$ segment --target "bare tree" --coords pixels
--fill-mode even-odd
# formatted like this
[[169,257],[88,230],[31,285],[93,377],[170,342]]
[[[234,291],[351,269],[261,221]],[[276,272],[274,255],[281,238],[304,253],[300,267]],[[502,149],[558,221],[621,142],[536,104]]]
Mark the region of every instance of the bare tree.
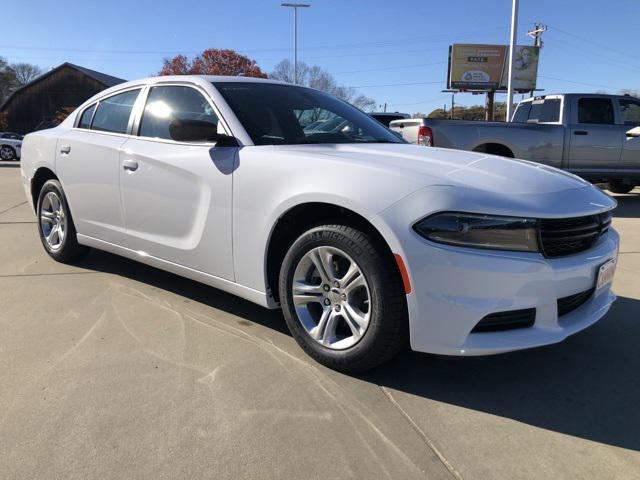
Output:
[[7,97],[14,91],[17,86],[16,78],[15,77],[15,73],[9,66],[4,58],[0,57],[0,104],[2,104]]
[[[367,111],[371,111],[375,108],[376,104],[375,100],[362,94],[358,94],[355,88],[339,85],[331,74],[326,70],[318,66],[309,66],[303,62],[298,62],[298,84],[311,87],[331,94],[346,101],[363,110]],[[279,80],[290,83],[294,83],[294,64],[285,58],[275,66],[269,77],[273,79]]]
[[10,65],[10,67],[13,71],[15,75],[15,79],[18,87],[24,86],[32,81],[43,73],[42,69],[36,65],[27,63],[15,63]]

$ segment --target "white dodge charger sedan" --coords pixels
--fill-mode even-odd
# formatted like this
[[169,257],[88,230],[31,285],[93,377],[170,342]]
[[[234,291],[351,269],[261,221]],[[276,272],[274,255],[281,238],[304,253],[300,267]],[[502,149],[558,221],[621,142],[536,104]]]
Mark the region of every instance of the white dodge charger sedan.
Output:
[[[321,91],[265,80],[232,77],[176,76],[131,81],[104,91],[84,103],[58,127],[28,135],[23,143],[22,182],[37,214],[40,237],[48,255],[61,262],[75,261],[92,247],[121,255],[219,288],[269,308],[281,307],[292,336],[311,357],[332,368],[349,372],[371,368],[396,354],[408,341],[414,350],[449,355],[493,354],[554,343],[593,324],[605,314],[615,298],[610,289],[620,240],[610,223],[615,200],[573,175],[539,164],[478,153],[411,146],[361,111]],[[314,123],[324,128],[304,128]]]

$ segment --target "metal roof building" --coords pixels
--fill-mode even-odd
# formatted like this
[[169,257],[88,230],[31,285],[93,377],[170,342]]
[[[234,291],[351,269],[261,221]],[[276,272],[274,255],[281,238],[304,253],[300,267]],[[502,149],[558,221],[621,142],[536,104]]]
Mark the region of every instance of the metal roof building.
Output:
[[8,130],[24,134],[36,130],[53,126],[56,115],[66,110],[72,110],[95,94],[106,88],[125,82],[125,80],[70,63],[66,62],[40,76],[28,84],[18,89],[9,96],[0,108],[0,112],[5,112]]

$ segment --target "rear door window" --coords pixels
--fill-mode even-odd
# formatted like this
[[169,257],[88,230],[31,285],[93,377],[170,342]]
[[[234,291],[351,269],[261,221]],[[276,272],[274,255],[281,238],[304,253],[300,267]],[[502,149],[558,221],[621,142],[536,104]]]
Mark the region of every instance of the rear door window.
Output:
[[128,91],[112,96],[100,101],[96,110],[91,127],[94,130],[117,133],[126,133],[132,108],[139,93],[140,89]]
[[91,125],[91,121],[97,104],[94,104],[84,110],[82,114],[78,123],[78,128],[90,129]]
[[619,100],[620,109],[622,116],[623,123],[626,125],[640,125],[640,101],[636,100],[628,99]]
[[614,115],[613,104],[610,99],[602,98],[580,98],[578,102],[578,122],[588,124],[615,124]]

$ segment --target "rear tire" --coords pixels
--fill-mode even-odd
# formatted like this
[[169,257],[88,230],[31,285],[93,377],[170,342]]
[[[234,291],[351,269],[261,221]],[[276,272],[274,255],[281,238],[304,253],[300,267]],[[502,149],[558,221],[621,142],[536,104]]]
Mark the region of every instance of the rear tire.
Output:
[[608,186],[608,190],[614,193],[621,194],[625,194],[631,192],[635,187],[634,183],[629,183],[618,180],[609,182]]
[[[345,225],[323,225],[308,230],[295,241],[286,254],[280,271],[279,292],[285,320],[295,340],[308,355],[327,367],[344,372],[356,372],[370,369],[392,358],[406,345],[408,337],[408,315],[403,284],[394,260],[385,247],[365,232]],[[320,262],[324,273],[317,267]]]
[[41,241],[47,253],[58,262],[66,263],[81,259],[89,252],[88,247],[78,244],[75,228],[69,207],[60,182],[54,179],[46,181],[39,193],[37,204],[37,219],[38,229]]

